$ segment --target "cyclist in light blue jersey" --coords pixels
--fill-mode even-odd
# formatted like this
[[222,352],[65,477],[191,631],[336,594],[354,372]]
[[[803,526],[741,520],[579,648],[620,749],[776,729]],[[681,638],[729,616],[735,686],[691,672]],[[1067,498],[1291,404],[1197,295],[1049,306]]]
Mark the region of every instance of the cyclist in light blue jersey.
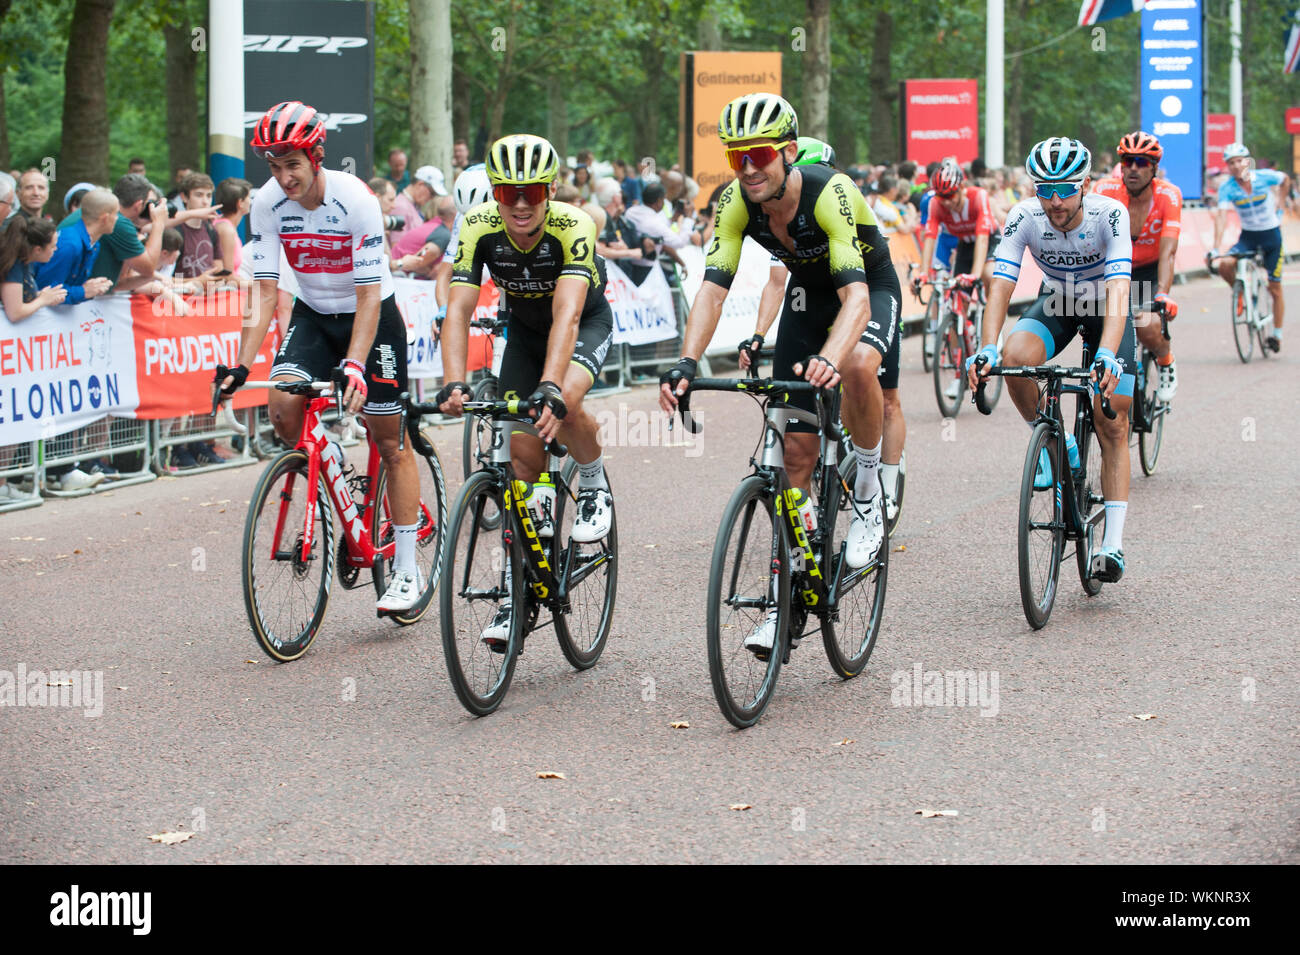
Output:
[[[1267,343],[1273,352],[1279,352],[1282,333],[1284,304],[1281,284],[1282,254],[1281,217],[1274,189],[1287,187],[1290,178],[1280,171],[1255,169],[1248,149],[1243,144],[1233,143],[1224,148],[1224,157],[1232,177],[1219,189],[1213,248],[1207,257],[1217,261],[1217,271],[1231,288],[1237,278],[1237,257],[1252,255],[1257,249],[1265,252],[1265,268],[1269,276],[1268,289],[1273,301],[1273,328]],[[1234,246],[1221,256],[1218,251],[1226,226],[1228,209],[1237,209],[1242,231]]]

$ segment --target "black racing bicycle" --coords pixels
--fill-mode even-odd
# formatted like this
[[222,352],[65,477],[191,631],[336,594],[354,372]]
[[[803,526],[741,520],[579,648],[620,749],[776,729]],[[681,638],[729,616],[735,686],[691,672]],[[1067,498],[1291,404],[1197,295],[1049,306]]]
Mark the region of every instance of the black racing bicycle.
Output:
[[[1027,450],[1021,483],[1018,534],[1018,562],[1020,590],[1025,617],[1033,629],[1041,629],[1049,619],[1057,592],[1061,562],[1068,557],[1066,541],[1074,541],[1076,562],[1082,587],[1088,596],[1097,596],[1103,583],[1091,573],[1091,557],[1103,539],[1105,527],[1105,503],[1101,485],[1101,448],[1095,441],[1088,349],[1083,350],[1083,367],[1066,367],[1054,365],[995,367],[988,374],[995,376],[1031,378],[1039,382],[1039,409]],[[1067,431],[1061,403],[1063,393],[1077,396],[1073,430],[1079,456],[1079,468],[1070,468],[1065,438]],[[1050,466],[1050,481],[1040,486],[1037,478],[1039,462],[1045,449]],[[982,381],[975,394],[975,402],[981,413],[991,414]],[[1105,396],[1101,408],[1109,419],[1116,416]]]
[[[854,569],[846,564],[844,542],[855,513],[853,502],[856,456],[839,457],[838,394],[799,380],[696,378],[678,403],[684,423],[694,434],[701,430],[688,409],[691,394],[702,391],[738,392],[755,397],[764,413],[762,437],[750,460],[753,472],[736,487],[723,513],[713,550],[706,609],[707,650],[713,689],[723,715],[739,729],[755,724],[769,704],[781,666],[801,639],[819,630],[834,672],[846,680],[858,675],[867,663],[879,633],[886,592],[889,544],[887,527],[879,552],[866,566]],[[812,478],[813,528],[809,530],[799,509],[802,492],[792,488],[784,466],[784,433],[795,420],[820,428],[819,459]],[[744,645],[775,611],[775,637],[770,652],[755,652]],[[791,394],[815,393],[817,415],[788,405]]]
[[[440,598],[441,635],[449,675],[460,702],[476,717],[492,713],[505,697],[526,636],[538,629],[540,612],[547,611],[554,627],[564,657],[580,671],[595,665],[606,645],[612,621],[618,574],[617,511],[605,539],[588,543],[573,542],[565,516],[567,502],[577,502],[573,479],[577,464],[570,459],[560,468],[564,447],[553,443],[544,478],[555,486],[555,505],[551,520],[552,536],[543,538],[526,501],[527,485],[516,478],[511,464],[510,433],[531,431],[531,402],[515,399],[500,401],[465,401],[463,410],[486,423],[489,450],[481,467],[468,477],[452,509],[443,554],[443,587]],[[484,633],[504,608],[510,611],[508,634],[504,639],[487,640]],[[418,413],[436,413],[436,404],[419,405]]]

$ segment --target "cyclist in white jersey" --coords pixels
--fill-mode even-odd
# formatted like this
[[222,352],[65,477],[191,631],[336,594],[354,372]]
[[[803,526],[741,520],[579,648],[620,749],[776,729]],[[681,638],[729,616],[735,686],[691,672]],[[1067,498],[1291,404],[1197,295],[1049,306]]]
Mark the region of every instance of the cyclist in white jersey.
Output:
[[[1037,198],[1021,201],[1009,212],[997,251],[980,352],[967,362],[970,385],[975,388],[991,366],[1039,365],[1054,357],[1081,331],[1094,360],[1093,379],[1116,413],[1115,420],[1106,419],[1096,401],[1094,418],[1102,454],[1102,485],[1107,516],[1101,551],[1092,557],[1091,572],[1102,581],[1117,582],[1123,574],[1122,534],[1129,490],[1128,412],[1133,394],[1137,353],[1129,299],[1132,243],[1127,208],[1115,199],[1086,192],[1090,183],[1091,153],[1080,141],[1055,137],[1034,146],[1025,165],[1037,188]],[[1043,292],[1021,317],[1007,338],[1005,355],[998,355],[997,343],[1026,248],[1045,276]],[[1040,400],[1036,381],[1008,377],[1006,387],[1023,418],[1033,427]],[[1041,455],[1035,487],[1051,487],[1050,456]],[[1078,464],[1078,451],[1072,435],[1067,434],[1067,448],[1072,468]]]
[[[252,320],[242,327],[238,366],[221,385],[223,394],[230,395],[244,383],[276,310],[282,248],[299,286],[291,321],[270,372],[273,380],[324,380],[336,366],[346,375],[345,409],[352,414],[362,410],[387,469],[396,543],[392,582],[376,607],[383,614],[413,607],[423,588],[415,558],[419,508],[419,476],[409,441],[401,448],[400,394],[407,389],[405,324],[397,308],[383,245],[383,227],[378,201],[363,181],[343,171],[323,169],[325,126],[319,114],[311,107],[295,101],[274,105],[257,124],[251,146],[267,160],[273,179],[257,191],[250,216],[249,252],[256,289],[252,297]],[[269,413],[278,436],[291,447],[302,433],[305,398],[272,390],[269,396]]]
[[439,329],[446,314],[451,275],[459,244],[460,230],[466,216],[473,208],[492,199],[492,189],[485,164],[479,163],[465,169],[456,179],[453,191],[457,212],[443,258],[436,268],[436,299],[439,304],[437,315]]
[[[1279,187],[1286,189],[1290,178],[1280,171],[1253,169],[1251,156],[1244,144],[1234,143],[1224,148],[1224,157],[1232,177],[1218,191],[1213,248],[1206,258],[1217,261],[1217,271],[1230,287],[1236,282],[1238,256],[1251,256],[1261,248],[1265,253],[1265,268],[1269,276],[1268,288],[1273,304],[1273,328],[1267,343],[1273,352],[1280,351],[1284,305],[1282,290],[1282,238],[1280,228],[1281,217],[1273,189]],[[1240,219],[1241,234],[1234,246],[1222,255],[1217,251],[1226,227],[1226,211],[1235,208]]]

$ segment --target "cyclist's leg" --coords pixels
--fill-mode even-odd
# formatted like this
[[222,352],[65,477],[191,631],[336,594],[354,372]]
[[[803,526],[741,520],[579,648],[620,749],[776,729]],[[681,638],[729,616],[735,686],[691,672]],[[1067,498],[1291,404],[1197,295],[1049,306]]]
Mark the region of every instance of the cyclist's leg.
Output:
[[[1135,375],[1129,371],[1137,368],[1136,337],[1131,316],[1126,322],[1124,333],[1116,357],[1121,360],[1126,370],[1110,399],[1110,405],[1117,415],[1112,421],[1103,414],[1099,395],[1093,398],[1093,422],[1102,456],[1101,482],[1106,511],[1105,533],[1098,558],[1103,562],[1102,579],[1114,582],[1123,574],[1122,537],[1130,489],[1131,467],[1129,444],[1129,413],[1136,384]],[[1099,317],[1085,323],[1084,338],[1090,353],[1094,355],[1100,340],[1103,319]]]
[[[272,365],[270,379],[282,381],[327,381],[333,367],[337,366],[335,338],[329,332],[328,323],[338,320],[317,313],[299,299],[294,305],[289,325]],[[305,398],[272,390],[268,397],[268,415],[277,435],[290,449],[296,445],[301,435],[306,402]]]
[[[1066,302],[1063,296],[1049,292],[1042,295],[1026,309],[1007,333],[1001,359],[1001,364],[1008,367],[1042,364],[1057,354],[1073,338],[1074,328],[1068,328],[1062,320]],[[1039,397],[1037,383],[1030,379],[1010,377],[1006,380],[1006,388],[1023,419],[1032,426],[1038,413]]]
[[901,345],[901,320],[895,324],[893,337],[878,376],[883,398],[883,416],[881,462],[882,482],[887,496],[892,500],[897,499],[897,478],[906,435],[906,426],[900,402],[898,386]]
[[[1158,316],[1152,312],[1142,312],[1134,314],[1133,323],[1139,342],[1159,360],[1164,359],[1170,354],[1171,349],[1170,342],[1164,338]],[[1130,300],[1133,308],[1151,302],[1159,292],[1158,281],[1158,263],[1151,263],[1133,268],[1130,289]],[[1171,359],[1161,362],[1166,365]]]
[[[395,528],[419,525],[419,476],[410,442],[401,440],[401,393],[408,388],[406,360],[406,328],[392,295],[381,303],[379,321],[366,364],[368,392],[363,412],[387,470],[390,505]],[[400,552],[395,562],[395,570],[404,570]],[[411,570],[414,566],[414,554],[411,550]],[[410,539],[414,547],[414,533]]]
[[[803,365],[809,356],[820,353],[825,343],[827,333],[839,309],[838,295],[833,292],[814,292],[792,280],[787,287],[774,351],[772,377],[777,380],[796,380],[793,365]],[[819,442],[815,427],[794,422],[787,427],[784,449],[785,470],[792,487],[808,492],[819,449]],[[810,394],[791,395],[790,405],[815,414],[815,398]],[[847,414],[847,401],[842,404],[842,414]],[[801,308],[794,308],[796,294]]]
[[1265,269],[1268,275],[1268,289],[1273,303],[1273,328],[1271,334],[1273,338],[1280,340],[1283,323],[1283,313],[1284,307],[1282,281],[1282,242],[1280,226],[1265,234],[1268,238],[1264,246],[1266,253]]
[[[871,314],[867,327],[842,371],[844,394],[841,416],[858,455],[857,496],[863,501],[875,495],[876,476],[862,471],[873,471],[884,450],[885,410],[884,388],[888,383],[896,393],[897,378],[898,320],[901,303],[901,294],[896,283],[877,281],[871,289],[869,298]],[[897,453],[901,451],[901,434],[898,446],[893,462],[897,463]],[[891,352],[895,363],[889,375]],[[884,376],[891,377],[889,382],[882,381]]]

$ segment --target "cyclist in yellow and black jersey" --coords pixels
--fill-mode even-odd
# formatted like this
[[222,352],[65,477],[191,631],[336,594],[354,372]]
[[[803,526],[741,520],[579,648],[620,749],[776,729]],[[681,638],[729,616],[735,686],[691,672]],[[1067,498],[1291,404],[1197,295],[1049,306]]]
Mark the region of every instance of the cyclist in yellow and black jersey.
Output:
[[[552,200],[560,159],[551,144],[538,136],[510,135],[491,144],[485,164],[495,199],[471,209],[461,227],[441,340],[446,384],[436,397],[443,412],[458,417],[471,390],[465,385],[469,323],[477,302],[480,278],[485,265],[508,305],[507,344],[499,377],[502,397],[526,396],[542,411],[535,415],[539,439],[563,440],[579,467],[577,507],[571,540],[586,543],[604,538],[611,529],[613,506],[594,418],[582,408],[584,397],[598,377],[612,338],[613,314],[603,294],[606,280],[603,260],[595,253],[597,233],[594,221],[579,208]],[[546,462],[541,441],[532,435],[514,434],[511,443],[513,469],[521,480],[535,483]],[[540,537],[555,534],[550,512],[555,492],[552,485],[537,484],[528,491]],[[513,609],[507,601],[482,636],[493,649],[503,649]]]
[[[743,238],[748,235],[776,256],[792,273],[782,310],[772,375],[781,379],[797,374],[820,387],[843,385],[842,419],[853,441],[859,467],[853,496],[856,515],[846,538],[846,561],[854,568],[868,565],[884,538],[882,497],[879,473],[884,400],[877,374],[895,336],[901,290],[877,221],[850,178],[826,166],[793,166],[797,156],[798,118],[789,103],[773,93],[754,93],[730,101],[720,115],[719,132],[729,164],[738,176],[721,194],[703,283],[693,303],[684,338],[682,360],[661,377],[661,406],[671,413],[696,372],[697,362],[711,340],[739,263]],[[784,460],[791,483],[807,492],[818,453],[818,437],[805,433],[787,433]],[[759,653],[771,648],[776,624],[772,618],[746,641],[746,647]]]

